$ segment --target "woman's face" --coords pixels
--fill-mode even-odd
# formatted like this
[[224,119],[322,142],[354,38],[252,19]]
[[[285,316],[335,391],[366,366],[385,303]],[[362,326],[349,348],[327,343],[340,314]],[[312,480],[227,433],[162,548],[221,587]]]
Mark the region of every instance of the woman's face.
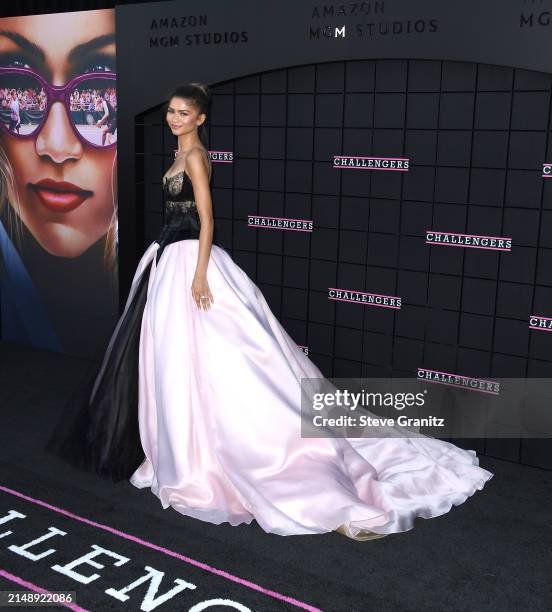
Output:
[[[0,131],[0,144],[5,150],[13,169],[19,198],[20,209],[14,208],[40,245],[51,254],[63,257],[77,257],[107,233],[112,216],[116,191],[116,172],[113,168],[115,149],[96,149],[80,141],[73,131],[64,104],[55,101],[42,128],[34,138],[25,139]],[[114,13],[111,9],[95,12],[93,20],[84,12],[5,18],[1,20],[0,45],[0,66],[30,67],[53,85],[63,85],[77,75],[96,70],[116,71],[115,54]],[[67,182],[83,192],[84,200],[75,208],[63,211],[53,210],[45,205],[33,185],[44,179]]]
[[178,136],[193,132],[205,121],[206,115],[200,112],[191,100],[174,97],[169,102],[166,117],[167,122],[174,135]]

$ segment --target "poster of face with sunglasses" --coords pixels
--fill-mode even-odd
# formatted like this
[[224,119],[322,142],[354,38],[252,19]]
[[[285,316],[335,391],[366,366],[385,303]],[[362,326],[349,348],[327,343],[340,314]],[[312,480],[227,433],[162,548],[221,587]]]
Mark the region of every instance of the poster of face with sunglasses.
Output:
[[117,102],[115,52],[115,13],[112,9],[4,18],[0,21],[0,339],[72,354],[96,357],[100,354],[116,321],[118,308],[116,166],[117,134]]

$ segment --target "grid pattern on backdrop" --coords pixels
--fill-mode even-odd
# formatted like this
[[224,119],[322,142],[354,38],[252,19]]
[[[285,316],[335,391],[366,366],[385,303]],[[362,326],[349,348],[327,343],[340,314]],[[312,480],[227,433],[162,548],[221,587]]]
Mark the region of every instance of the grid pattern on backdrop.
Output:
[[[430,60],[370,60],[325,63],[272,71],[212,86],[213,102],[209,124],[209,150],[234,151],[233,164],[214,164],[212,191],[218,233],[236,261],[259,286],[276,315],[293,338],[309,348],[309,355],[326,376],[415,376],[418,367],[477,377],[552,377],[552,334],[527,329],[530,314],[552,316],[552,182],[541,178],[543,162],[551,161],[551,78],[549,74],[492,65]],[[145,247],[155,238],[161,223],[161,177],[172,162],[175,141],[158,107],[136,119],[139,242]],[[426,245],[427,230],[512,237],[512,252]],[[410,157],[409,172],[338,170],[331,167],[334,155]],[[399,311],[327,299],[329,286],[402,297],[402,307]],[[314,220],[313,233],[248,228],[247,214]]]

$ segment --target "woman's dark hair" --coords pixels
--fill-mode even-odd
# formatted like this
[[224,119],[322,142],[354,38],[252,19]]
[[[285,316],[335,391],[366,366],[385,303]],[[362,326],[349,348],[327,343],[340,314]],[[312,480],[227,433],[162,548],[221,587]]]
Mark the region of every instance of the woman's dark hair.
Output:
[[[211,94],[207,85],[197,82],[177,86],[170,94],[167,99],[166,109],[171,99],[175,97],[188,100],[197,108],[200,114],[205,114],[208,119],[211,99]],[[199,128],[199,135],[204,145],[207,146],[206,141],[206,120]]]

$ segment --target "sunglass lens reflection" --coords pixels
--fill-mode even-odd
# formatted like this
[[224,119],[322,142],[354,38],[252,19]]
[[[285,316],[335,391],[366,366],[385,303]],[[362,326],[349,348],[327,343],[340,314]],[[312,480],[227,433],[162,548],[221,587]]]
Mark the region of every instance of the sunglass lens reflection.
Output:
[[78,131],[85,140],[97,146],[107,146],[117,141],[117,102],[115,80],[98,78],[92,78],[80,82],[70,93],[70,99],[71,117]]
[[46,93],[40,82],[30,75],[14,74],[0,74],[0,120],[7,129],[15,134],[28,135],[34,133],[43,118],[46,107]]
[[[79,133],[85,141],[97,146],[109,146],[117,141],[117,120],[116,115],[117,103],[115,79],[91,78],[82,81],[69,92],[70,118]],[[28,74],[0,74],[0,120],[8,131],[14,134],[25,135],[32,135],[41,123],[47,108],[47,98],[45,90],[38,79]]]

